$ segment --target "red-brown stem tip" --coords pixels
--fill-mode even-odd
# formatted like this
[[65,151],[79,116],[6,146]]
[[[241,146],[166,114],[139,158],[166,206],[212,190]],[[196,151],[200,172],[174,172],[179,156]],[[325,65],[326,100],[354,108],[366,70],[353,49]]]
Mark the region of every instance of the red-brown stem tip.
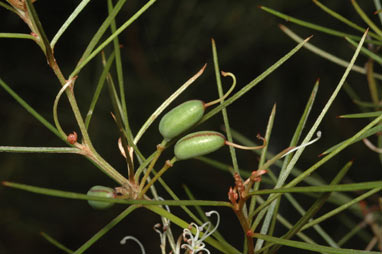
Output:
[[255,233],[250,230],[249,229],[246,233],[246,235],[250,237],[254,237],[255,234],[253,234]]

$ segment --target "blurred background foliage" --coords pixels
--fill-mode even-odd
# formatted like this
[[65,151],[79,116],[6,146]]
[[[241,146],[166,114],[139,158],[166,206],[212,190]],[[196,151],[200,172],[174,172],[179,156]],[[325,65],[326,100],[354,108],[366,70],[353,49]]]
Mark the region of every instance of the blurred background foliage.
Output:
[[[337,38],[291,24],[260,10],[257,5],[264,5],[300,19],[359,35],[324,13],[310,1],[245,0],[239,1],[217,0],[204,1],[190,0],[184,1],[158,0],[148,11],[120,36],[125,75],[128,111],[132,129],[135,134],[147,118],[166,98],[207,62],[207,70],[173,105],[192,99],[212,100],[218,97],[212,61],[211,38],[216,39],[221,69],[235,74],[238,80],[238,89],[248,83],[291,49],[296,44],[279,30],[278,24],[283,23],[304,38],[314,34],[311,43],[349,61],[354,50],[343,38]],[[227,109],[232,127],[254,141],[257,133],[264,134],[268,118],[274,103],[278,103],[275,125],[268,150],[275,153],[287,147],[316,79],[321,80],[318,98],[308,125],[321,109],[345,70],[303,49],[251,91]],[[1,187],[0,198],[0,253],[62,253],[40,237],[39,232],[46,232],[74,250],[121,211],[120,205],[106,211],[94,211],[84,202],[48,197]],[[82,157],[71,155],[37,154],[14,154],[2,153],[0,157],[0,179],[40,186],[84,193],[95,184],[114,186],[113,182]],[[60,87],[39,48],[33,42],[26,40],[2,39],[0,43],[0,77],[46,118],[52,121],[52,108],[54,99]],[[0,89],[0,119],[1,145],[40,146],[60,146],[65,145],[34,119],[4,91]],[[183,183],[192,189],[197,199],[226,200],[229,186],[233,185],[232,177],[195,160],[177,163],[164,177],[181,198],[187,198],[182,189]],[[58,42],[55,50],[56,58],[66,76],[71,72],[90,39],[106,16],[106,1],[92,1]],[[92,247],[87,253],[140,253],[133,242],[121,247],[119,241],[126,235],[133,235],[142,241],[148,253],[159,253],[159,237],[151,228],[161,220],[143,209],[132,214]],[[346,94],[342,91],[321,126],[323,136],[320,142],[309,148],[298,166],[303,170],[317,160],[317,155],[329,147],[350,136],[366,124],[367,120],[352,120],[336,119],[337,115],[359,111]],[[111,105],[105,88],[90,125],[90,134],[97,149],[113,165],[124,173],[124,162],[117,148],[117,130],[110,114]],[[322,178],[329,180],[350,159],[355,159],[355,164],[347,177],[347,181],[380,179],[381,173],[378,157],[359,142],[345,151],[319,171]],[[38,0],[35,5],[48,37],[52,37],[79,1],[50,1]],[[75,93],[81,109],[86,112],[102,68],[99,56],[81,72],[75,87]],[[241,248],[242,236],[236,217],[229,209],[221,209],[222,221],[219,229],[237,248]],[[27,26],[14,14],[0,8],[0,32],[28,32]],[[326,5],[366,28],[348,1],[323,1]],[[142,138],[140,146],[145,155],[150,154],[161,140],[156,124]],[[59,115],[66,133],[77,129],[69,106],[65,99],[60,102]],[[347,81],[360,95],[363,100],[369,100],[366,77],[354,72]],[[239,167],[248,170],[256,169],[258,157],[247,151],[239,151]],[[142,1],[128,1],[116,22],[121,24],[143,5]],[[220,130],[223,120],[218,114],[198,129]],[[210,156],[229,164],[228,148]],[[361,6],[370,16],[374,10],[372,1],[360,1]],[[334,233],[340,229],[339,221],[331,221],[328,231]],[[357,64],[363,66],[367,58],[359,57]],[[166,152],[164,158],[172,156],[172,150]],[[226,88],[232,80],[223,79]]]

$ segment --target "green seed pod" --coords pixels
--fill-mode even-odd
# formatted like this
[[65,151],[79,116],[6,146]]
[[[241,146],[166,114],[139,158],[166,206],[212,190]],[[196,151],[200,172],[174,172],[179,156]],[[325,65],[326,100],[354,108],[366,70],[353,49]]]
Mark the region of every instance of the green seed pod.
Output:
[[198,100],[190,100],[179,105],[173,109],[163,116],[159,124],[159,131],[165,139],[169,140],[177,136],[185,131],[191,127],[199,121],[202,117],[205,111],[204,101]]
[[226,141],[225,137],[221,133],[212,131],[200,131],[187,135],[179,140],[176,144],[174,148],[174,154],[178,160],[183,160],[203,155],[216,151],[224,145]]
[[[97,186],[93,186],[87,193],[87,195],[101,197],[109,198],[113,198],[115,197],[115,193],[114,189],[107,187],[96,185]],[[112,206],[115,203],[99,201],[92,200],[88,200],[89,205],[95,209],[106,209]]]

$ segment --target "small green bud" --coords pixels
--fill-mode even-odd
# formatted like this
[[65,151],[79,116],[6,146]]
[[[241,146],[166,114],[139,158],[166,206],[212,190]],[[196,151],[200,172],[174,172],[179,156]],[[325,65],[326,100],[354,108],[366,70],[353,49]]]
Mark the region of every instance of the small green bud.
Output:
[[187,135],[179,140],[175,145],[174,150],[175,157],[179,160],[183,160],[195,157],[204,155],[215,151],[222,147],[225,143],[226,139],[221,133],[212,131],[200,131]]
[[191,127],[199,121],[202,117],[205,111],[204,102],[200,100],[191,100],[181,104],[174,108],[163,116],[159,124],[159,131],[165,139],[169,140],[177,136],[185,131]]
[[[109,198],[113,198],[115,197],[115,193],[114,189],[108,187],[96,185],[97,186],[93,186],[87,193],[87,195],[101,197]],[[89,200],[88,201],[89,205],[95,209],[106,209],[112,206],[115,203],[101,201]]]

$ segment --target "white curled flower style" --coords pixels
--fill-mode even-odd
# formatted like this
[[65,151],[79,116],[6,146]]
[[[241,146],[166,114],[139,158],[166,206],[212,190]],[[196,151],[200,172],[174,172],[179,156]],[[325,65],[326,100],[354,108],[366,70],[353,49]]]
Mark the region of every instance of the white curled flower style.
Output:
[[294,148],[290,150],[285,154],[280,158],[282,158],[295,151],[304,147],[306,147],[316,142],[320,139],[322,135],[321,131],[317,131],[316,136],[316,138],[312,140],[311,141],[304,144],[299,145],[301,146],[294,147]]
[[[192,222],[189,228],[185,228],[183,231],[183,235],[184,241],[188,242],[186,244],[182,244],[181,248],[189,250],[188,251],[188,253],[193,254],[199,253],[204,251],[205,253],[210,254],[210,251],[205,247],[205,243],[203,241],[211,235],[216,231],[220,222],[220,216],[218,212],[213,210],[214,211],[206,212],[206,214],[209,218],[212,214],[216,214],[217,218],[217,221],[215,227],[211,230],[212,225],[210,221],[209,221],[205,223],[199,227],[196,223]],[[195,228],[196,232],[195,235],[192,234],[191,229]]]
[[122,245],[126,244],[127,240],[132,240],[138,244],[141,250],[142,254],[146,254],[145,251],[144,247],[140,241],[136,238],[132,236],[127,236],[123,238],[120,242],[121,246]]
[[[165,254],[166,244],[166,238],[168,238],[170,242],[170,237],[172,237],[172,235],[169,231],[171,231],[170,228],[170,220],[166,218],[162,217],[162,222],[163,226],[159,223],[155,224],[153,227],[154,231],[155,231],[159,234],[160,238],[160,242],[161,242],[160,246],[163,254],[164,252]],[[169,212],[170,212],[170,209],[168,205],[164,205],[165,209]],[[158,197],[158,200],[165,200],[161,197]]]

